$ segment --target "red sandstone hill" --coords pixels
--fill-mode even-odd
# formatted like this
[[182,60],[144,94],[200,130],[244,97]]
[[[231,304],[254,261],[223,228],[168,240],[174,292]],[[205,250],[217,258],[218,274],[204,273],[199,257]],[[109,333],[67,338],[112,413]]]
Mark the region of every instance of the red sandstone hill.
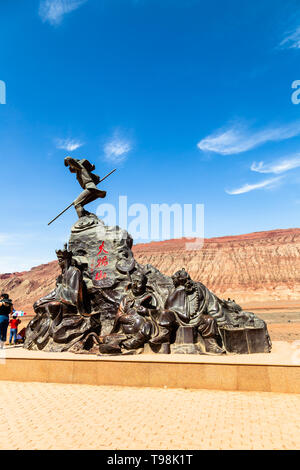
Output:
[[[158,268],[162,272],[168,275],[183,267],[188,270],[194,280],[199,280],[205,284],[220,297],[229,297],[233,298],[244,306],[273,305],[276,301],[283,306],[293,305],[300,306],[300,228],[288,229],[259,232],[236,236],[230,236],[205,239],[203,248],[191,250],[189,245],[194,240],[178,239],[136,245],[133,249],[136,260],[142,264],[150,263]],[[27,272],[0,275],[0,290],[9,292],[14,301],[16,308],[31,312],[33,302],[51,290],[55,285],[55,280],[59,272],[56,261],[36,267]]]

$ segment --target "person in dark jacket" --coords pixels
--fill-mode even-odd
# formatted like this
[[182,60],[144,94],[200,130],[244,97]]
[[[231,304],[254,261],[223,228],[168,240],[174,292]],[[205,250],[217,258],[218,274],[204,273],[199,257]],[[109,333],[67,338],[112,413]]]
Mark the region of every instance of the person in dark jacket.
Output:
[[11,299],[10,299],[8,294],[4,293],[3,292],[0,296],[0,349],[3,349],[4,345],[6,341],[7,331],[9,323],[9,316],[13,311],[13,304]]

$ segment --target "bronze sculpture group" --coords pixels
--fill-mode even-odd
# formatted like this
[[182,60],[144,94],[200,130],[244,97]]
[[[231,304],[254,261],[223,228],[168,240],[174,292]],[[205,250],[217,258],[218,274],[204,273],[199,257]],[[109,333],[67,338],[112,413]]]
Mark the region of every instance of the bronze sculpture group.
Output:
[[73,203],[79,218],[72,228],[69,245],[56,252],[61,271],[54,290],[34,304],[35,316],[26,329],[25,348],[52,351],[66,351],[104,355],[151,353],[208,354],[219,355],[231,353],[271,352],[271,343],[265,322],[250,312],[245,312],[233,301],[220,299],[201,283],[193,281],[185,269],[178,270],[171,278],[164,275],[151,265],[141,266],[135,261],[131,249],[133,240],[128,233],[119,229],[114,232],[93,214],[86,211],[84,206],[98,198],[105,198],[106,192],[96,188],[101,179],[92,172],[96,168],[85,159],[79,160],[66,157],[65,164],[75,176],[84,190]]

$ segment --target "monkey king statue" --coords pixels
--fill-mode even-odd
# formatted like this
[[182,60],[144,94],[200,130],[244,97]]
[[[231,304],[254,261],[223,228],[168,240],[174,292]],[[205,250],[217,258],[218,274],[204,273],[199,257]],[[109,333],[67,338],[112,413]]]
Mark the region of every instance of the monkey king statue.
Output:
[[66,209],[50,222],[51,223],[71,206],[75,206],[78,218],[72,228],[68,246],[56,252],[61,271],[53,291],[36,302],[34,308],[36,315],[27,327],[24,348],[50,351],[70,351],[78,353],[106,355],[151,353],[170,354],[245,354],[271,351],[271,342],[265,322],[250,312],[246,312],[234,301],[220,299],[200,282],[193,281],[185,269],[178,270],[171,278],[164,275],[151,265],[142,266],[137,263],[132,252],[133,241],[130,235],[119,227],[108,227],[97,216],[83,209],[86,204],[106,196],[106,192],[98,189],[97,185],[114,171],[101,180],[94,172],[95,166],[85,159],[80,160],[66,157],[65,164],[76,177],[83,191]]

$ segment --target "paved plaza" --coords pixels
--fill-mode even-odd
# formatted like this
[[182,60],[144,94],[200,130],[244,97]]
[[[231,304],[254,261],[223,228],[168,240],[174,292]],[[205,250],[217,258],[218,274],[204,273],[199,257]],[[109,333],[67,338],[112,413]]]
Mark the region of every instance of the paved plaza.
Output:
[[234,392],[222,391],[120,387],[64,384],[7,382],[1,380],[0,385],[1,404],[0,409],[0,449],[103,449],[112,450],[149,449],[166,450],[183,449],[300,449],[300,395],[257,392]]

